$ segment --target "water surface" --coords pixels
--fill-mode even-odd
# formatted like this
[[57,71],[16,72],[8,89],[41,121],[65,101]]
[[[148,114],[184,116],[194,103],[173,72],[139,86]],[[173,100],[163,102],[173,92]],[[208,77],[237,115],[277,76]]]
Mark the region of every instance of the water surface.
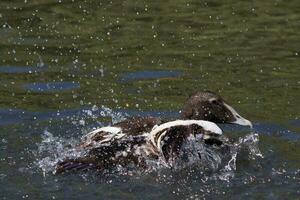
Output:
[[124,81],[140,80],[147,79],[155,79],[168,78],[177,77],[182,74],[178,71],[137,71],[139,72],[134,72],[123,74],[121,80]]
[[71,82],[50,82],[48,83],[29,83],[24,85],[24,88],[31,91],[38,92],[48,92],[59,91],[75,89],[80,87],[81,86],[77,83]]
[[[297,199],[300,195],[300,129],[299,124],[300,106],[300,70],[299,33],[300,9],[298,0],[284,1],[199,1],[195,0],[157,1],[71,1],[38,0],[28,1],[4,0],[0,3],[0,119],[0,199],[6,199],[80,199],[84,198],[95,199],[215,199],[219,198],[238,199]],[[244,116],[254,122],[254,132],[259,135],[259,147],[264,157],[253,159],[244,153],[238,154],[236,170],[226,178],[219,172],[205,174],[194,169],[132,176],[106,176],[91,174],[81,174],[57,176],[45,172],[36,163],[60,151],[63,145],[73,144],[85,133],[92,129],[135,115],[156,115],[172,119],[177,118],[182,105],[189,95],[198,90],[211,90],[220,94]],[[224,131],[238,141],[250,132],[247,128],[225,125]],[[37,153],[43,147],[42,155]]]
[[10,66],[0,66],[0,73],[13,73],[11,74],[20,73],[36,73],[41,71],[44,70],[39,68],[33,67],[26,67]]

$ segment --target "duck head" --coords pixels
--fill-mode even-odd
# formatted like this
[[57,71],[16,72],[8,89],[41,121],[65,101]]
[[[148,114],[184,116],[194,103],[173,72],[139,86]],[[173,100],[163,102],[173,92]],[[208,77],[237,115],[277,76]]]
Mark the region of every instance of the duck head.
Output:
[[181,112],[183,120],[184,119],[204,120],[211,121],[217,123],[230,123],[237,124],[245,126],[248,126],[252,127],[252,123],[237,113],[237,111],[225,102],[222,97],[212,92],[208,91],[198,92],[190,97],[185,104]]

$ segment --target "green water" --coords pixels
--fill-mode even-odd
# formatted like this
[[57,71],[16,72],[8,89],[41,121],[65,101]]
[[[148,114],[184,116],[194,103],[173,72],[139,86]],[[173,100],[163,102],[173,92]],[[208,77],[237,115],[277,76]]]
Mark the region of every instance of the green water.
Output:
[[[40,136],[51,123],[47,117],[38,122],[33,121],[37,113],[73,109],[103,105],[114,110],[135,110],[139,113],[153,111],[178,111],[188,95],[200,90],[211,90],[220,94],[244,116],[257,124],[257,130],[267,134],[261,134],[261,150],[268,155],[268,149],[275,149],[273,154],[266,158],[265,165],[271,160],[278,166],[291,173],[297,172],[294,180],[279,178],[279,182],[286,183],[292,188],[282,187],[277,184],[261,187],[260,182],[246,187],[238,187],[237,191],[226,193],[228,198],[239,198],[237,194],[250,198],[259,197],[268,199],[279,198],[286,192],[291,198],[299,196],[300,145],[299,141],[300,129],[299,123],[300,111],[300,3],[296,0],[284,1],[280,0],[270,1],[203,1],[199,0],[149,1],[47,0],[0,0],[0,105],[0,120],[12,120],[1,125],[0,138],[5,140],[11,148],[3,148],[1,153],[0,174],[9,175],[22,166],[32,162],[31,155],[25,152],[36,149],[36,142],[42,140]],[[0,179],[6,187],[0,195],[1,199],[20,198],[26,194],[39,198],[46,197],[40,194],[48,189],[34,189],[27,186],[26,179],[36,180],[36,185],[42,182],[42,173],[33,176],[21,174],[16,180]],[[36,91],[26,88],[26,84],[51,82],[74,83],[76,87],[64,90]],[[164,71],[179,72],[174,76],[152,77],[122,81],[125,74],[145,71]],[[137,196],[126,193],[127,189],[114,193],[112,189],[105,192],[109,185],[104,185],[104,198],[123,199],[140,198],[145,189],[132,189]],[[69,196],[56,191],[54,196],[79,198],[80,190],[75,188],[68,188]],[[56,135],[62,136],[68,135],[67,130],[73,127],[63,123],[55,128]],[[29,68],[40,69],[35,73],[9,71],[15,67],[19,70]],[[30,113],[25,115],[9,115],[7,109],[19,110]],[[162,198],[171,198],[173,189],[169,188],[163,192]],[[220,188],[220,195],[233,185]],[[156,192],[156,183],[152,183],[151,194]],[[267,180],[270,175],[259,175],[254,172],[253,176],[260,176]],[[90,193],[90,198],[97,198],[99,193]],[[198,190],[191,186],[187,191],[193,193]],[[24,154],[25,161],[18,158],[20,154]],[[16,164],[10,166],[9,156]],[[283,139],[283,133],[293,134]],[[68,185],[68,178],[64,177],[63,181]],[[85,191],[94,189],[82,186]],[[270,196],[269,191],[278,191]],[[185,194],[177,198],[188,198]],[[148,195],[148,199],[159,197]],[[252,191],[256,196],[247,195]],[[266,128],[260,124],[270,124]],[[144,179],[145,188],[149,184]],[[205,197],[216,197],[209,194]],[[2,72],[1,67],[7,67]],[[65,187],[58,184],[58,188]],[[212,183],[211,187],[217,186]],[[43,64],[42,68],[37,66]]]
[[[13,107],[31,109],[55,109],[78,106],[80,99],[87,103],[124,107],[127,102],[131,108],[137,103],[144,109],[178,109],[188,94],[198,90],[208,89],[219,92],[231,102],[238,102],[240,108],[254,119],[265,120],[281,120],[299,117],[300,110],[298,104],[300,100],[299,48],[300,42],[299,34],[300,7],[298,1],[259,1],[249,2],[245,1],[220,3],[216,1],[169,1],[164,2],[104,1],[61,1],[33,1],[23,2],[1,1],[1,65],[18,66],[31,66],[36,64],[38,59],[34,53],[39,53],[50,69],[44,73],[32,75],[28,74],[1,74],[1,81],[4,86],[1,90],[1,107]],[[62,92],[57,96],[25,92],[21,87],[23,83],[54,81],[75,81],[81,83],[81,89],[71,92]],[[179,70],[183,72],[183,77],[160,80],[157,84],[151,80],[122,84],[118,84],[118,78],[121,73],[140,70],[161,70]],[[143,90],[140,94],[127,94],[126,90]],[[79,63],[75,75],[73,63],[77,59]],[[104,77],[100,76],[98,69],[104,69]],[[112,103],[114,98],[118,99],[118,103]],[[157,96],[157,101],[151,97]],[[146,98],[149,102],[145,103]]]

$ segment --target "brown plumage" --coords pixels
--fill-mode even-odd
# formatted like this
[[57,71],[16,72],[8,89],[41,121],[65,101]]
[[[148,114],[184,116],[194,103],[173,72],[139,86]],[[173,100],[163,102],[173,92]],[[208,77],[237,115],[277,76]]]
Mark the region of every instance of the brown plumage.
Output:
[[[215,134],[206,131],[200,126],[195,124],[187,126],[176,125],[164,130],[163,145],[161,146],[150,140],[149,132],[155,127],[164,123],[162,119],[154,117],[133,117],[112,125],[112,127],[98,129],[84,137],[78,148],[87,150],[86,156],[76,159],[71,160],[67,159],[57,165],[57,173],[72,170],[97,169],[108,169],[118,165],[125,166],[131,163],[136,166],[142,168],[146,168],[145,159],[151,158],[156,159],[162,154],[167,163],[169,159],[174,159],[179,153],[182,145],[190,136],[194,137],[199,134],[211,136]],[[206,91],[197,93],[189,97],[181,112],[182,119],[187,120],[205,120],[217,123],[236,123],[242,125],[247,125],[251,126],[251,122],[243,118],[218,95],[211,92]],[[216,137],[209,137],[201,141],[207,144],[220,146],[224,143]],[[158,138],[161,133],[156,133]]]
[[[97,144],[97,145],[86,147],[86,155],[82,157],[74,159],[67,159],[57,165],[56,173],[61,173],[67,171],[76,171],[89,170],[93,169],[98,171],[114,169],[120,166],[125,167],[131,165],[143,170],[147,170],[152,166],[147,165],[147,160],[158,161],[159,158],[166,164],[175,161],[180,153],[182,145],[186,143],[189,140],[197,140],[197,142],[202,142],[210,146],[214,146],[218,148],[225,145],[225,141],[221,131],[214,123],[198,120],[178,120],[176,121],[168,122],[156,127],[148,134],[136,136],[124,136],[120,139],[112,140],[108,143]],[[183,121],[186,124],[182,124]],[[217,133],[214,132],[216,129]]]
[[115,127],[120,127],[124,133],[128,133],[131,135],[139,135],[142,133],[146,133],[151,131],[154,126],[159,124],[163,123],[162,119],[156,117],[152,117],[148,116],[150,117],[135,117],[129,118],[123,121],[114,124]]

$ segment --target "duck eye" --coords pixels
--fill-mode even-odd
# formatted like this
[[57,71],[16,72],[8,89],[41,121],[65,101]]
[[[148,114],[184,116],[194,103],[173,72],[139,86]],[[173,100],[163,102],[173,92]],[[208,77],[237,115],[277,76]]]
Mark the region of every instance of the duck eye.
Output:
[[216,100],[212,100],[211,103],[213,104],[217,104],[217,101]]

